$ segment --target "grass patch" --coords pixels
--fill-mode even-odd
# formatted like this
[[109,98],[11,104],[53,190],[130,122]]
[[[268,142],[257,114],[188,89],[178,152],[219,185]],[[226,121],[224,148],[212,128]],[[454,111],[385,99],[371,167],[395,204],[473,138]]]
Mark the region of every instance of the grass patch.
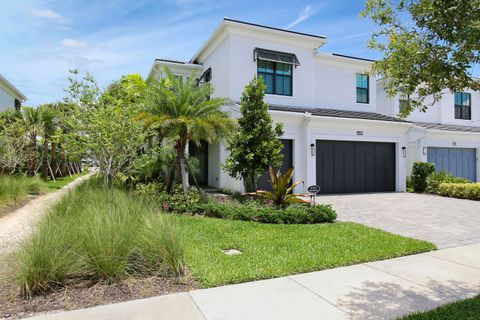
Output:
[[468,299],[444,305],[432,310],[426,312],[422,312],[416,313],[399,318],[399,320],[476,320],[480,319],[480,295],[473,298]]
[[87,174],[86,171],[82,173],[56,179],[56,181],[51,180],[45,181],[38,177],[32,177],[21,175],[0,175],[0,210],[7,210],[11,207],[14,207],[24,203],[27,200],[28,196],[32,196],[39,195],[59,190],[69,183],[82,176]]
[[56,191],[62,188],[68,184],[72,182],[78,178],[88,174],[88,173],[87,169],[81,173],[63,177],[61,178],[56,178],[56,181],[52,180],[44,181],[42,180],[43,185],[44,185],[47,192],[51,192]]
[[0,178],[0,209],[4,207],[16,205],[22,202],[30,195],[38,195],[45,192],[45,187],[40,179],[36,177],[28,177],[21,175],[16,176],[2,175]]
[[113,282],[131,275],[146,274],[179,275],[183,270],[183,241],[173,221],[166,221],[147,204],[119,189],[105,191],[96,179],[91,179],[72,191],[53,207],[37,226],[35,231],[23,244],[21,249],[17,254],[17,281],[22,293],[27,296],[52,289],[68,282],[85,279],[97,281]]
[[[186,256],[187,264],[195,277],[203,287],[209,287],[282,276],[331,268],[364,262],[390,258],[427,251],[435,249],[434,245],[427,242],[404,237],[354,223],[342,223],[307,225],[273,225],[250,222],[172,215],[168,215],[168,219],[176,221],[181,228],[186,239]],[[240,250],[242,254],[231,256],[225,255],[222,250],[232,248]]]

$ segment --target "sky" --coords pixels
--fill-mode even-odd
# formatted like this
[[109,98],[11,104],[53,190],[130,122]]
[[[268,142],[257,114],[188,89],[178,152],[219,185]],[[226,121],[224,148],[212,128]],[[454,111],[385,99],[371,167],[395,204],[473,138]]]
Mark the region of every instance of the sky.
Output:
[[102,88],[125,74],[138,73],[146,78],[155,58],[166,58],[188,61],[225,17],[290,30],[327,36],[328,43],[320,50],[324,52],[332,52],[374,59],[380,58],[379,53],[367,49],[367,43],[374,28],[370,20],[359,16],[364,6],[364,0],[297,1],[293,0],[259,1],[249,0],[0,0],[0,73],[28,97],[26,105],[33,106],[62,99],[65,95],[64,90],[68,85],[68,69],[75,69],[92,73]]

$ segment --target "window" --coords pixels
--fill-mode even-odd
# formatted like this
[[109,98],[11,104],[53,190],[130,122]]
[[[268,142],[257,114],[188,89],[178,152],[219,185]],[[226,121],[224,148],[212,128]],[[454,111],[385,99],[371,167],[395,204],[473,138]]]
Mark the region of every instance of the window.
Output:
[[292,65],[278,62],[269,61],[261,60],[257,60],[257,70],[258,76],[263,78],[263,80],[266,86],[266,93],[279,95],[292,96]]
[[369,102],[369,76],[365,74],[356,74],[356,101],[357,103],[361,103],[368,104]]
[[409,102],[408,101],[407,99],[400,99],[399,102],[399,112],[402,113],[406,111],[408,107]]
[[469,93],[458,92],[454,94],[455,114],[455,119],[458,119],[471,120],[471,94]]
[[20,101],[17,99],[15,99],[14,104],[15,109],[18,111],[22,110],[21,109],[21,101]]

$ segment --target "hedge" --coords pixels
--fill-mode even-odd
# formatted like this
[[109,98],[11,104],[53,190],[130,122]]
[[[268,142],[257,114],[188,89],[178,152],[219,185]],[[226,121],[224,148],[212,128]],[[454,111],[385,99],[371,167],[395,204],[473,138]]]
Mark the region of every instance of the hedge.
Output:
[[192,207],[192,213],[200,214],[207,217],[211,217],[235,220],[252,221],[263,223],[276,224],[314,224],[318,223],[331,222],[335,220],[337,216],[335,211],[330,205],[322,204],[315,205],[301,204],[291,205],[285,208],[281,208],[267,205],[260,206],[254,202],[243,204],[234,205],[225,203],[218,203],[211,201],[207,203],[199,204]]
[[439,187],[439,194],[443,196],[458,198],[474,200],[480,200],[480,183],[442,183]]

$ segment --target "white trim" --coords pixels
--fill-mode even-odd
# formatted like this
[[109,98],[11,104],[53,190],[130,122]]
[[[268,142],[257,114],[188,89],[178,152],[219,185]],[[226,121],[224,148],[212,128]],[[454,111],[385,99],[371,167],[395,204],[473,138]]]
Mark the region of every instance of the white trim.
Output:
[[11,95],[15,97],[13,98],[18,98],[21,102],[25,102],[27,99],[25,95],[18,89],[12,84],[4,77],[0,74],[0,84],[4,84],[4,86],[12,92],[15,94]]

